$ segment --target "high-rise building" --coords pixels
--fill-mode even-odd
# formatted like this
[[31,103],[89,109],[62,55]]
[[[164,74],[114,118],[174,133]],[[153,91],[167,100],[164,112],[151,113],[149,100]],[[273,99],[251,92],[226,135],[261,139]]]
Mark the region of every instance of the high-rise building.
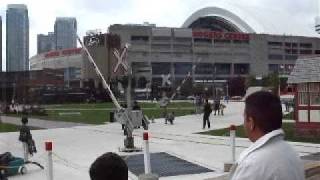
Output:
[[2,18],[0,15],[0,73],[2,70]]
[[49,32],[48,35],[40,34],[37,35],[37,54],[42,54],[40,53],[48,52],[52,50],[55,50],[56,46],[55,45],[55,34],[53,32]]
[[22,4],[11,4],[7,6],[6,19],[6,69],[8,72],[13,71],[24,71],[29,70],[29,25],[28,10],[26,5]]
[[62,49],[75,48],[77,47],[77,23],[76,18],[68,17],[57,17],[55,23],[54,28],[55,38],[56,50]]

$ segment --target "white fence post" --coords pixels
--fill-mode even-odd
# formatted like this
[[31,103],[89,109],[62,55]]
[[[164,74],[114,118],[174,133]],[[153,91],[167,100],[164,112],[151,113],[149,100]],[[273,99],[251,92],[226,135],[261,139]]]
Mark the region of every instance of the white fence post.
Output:
[[45,150],[46,150],[48,154],[47,169],[47,179],[49,180],[53,180],[53,167],[52,152],[52,142],[45,142]]
[[150,154],[149,149],[149,136],[148,132],[144,132],[143,134],[144,146],[144,162],[145,174],[150,174],[151,172]]

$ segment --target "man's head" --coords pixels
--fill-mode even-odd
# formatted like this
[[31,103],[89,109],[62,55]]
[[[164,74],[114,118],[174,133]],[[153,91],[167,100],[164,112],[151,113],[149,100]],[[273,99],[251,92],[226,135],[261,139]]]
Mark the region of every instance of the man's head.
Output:
[[114,153],[109,152],[102,155],[95,160],[92,164],[89,171],[90,176],[91,180],[128,180],[128,168],[126,162],[118,155]]
[[245,101],[244,120],[244,127],[247,135],[250,140],[254,142],[262,136],[274,130],[280,129],[282,126],[282,109],[280,99],[276,96],[269,92],[264,91],[260,91],[252,94],[247,97]]
[[26,117],[22,117],[21,121],[23,125],[24,123],[24,125],[28,123],[28,118]]

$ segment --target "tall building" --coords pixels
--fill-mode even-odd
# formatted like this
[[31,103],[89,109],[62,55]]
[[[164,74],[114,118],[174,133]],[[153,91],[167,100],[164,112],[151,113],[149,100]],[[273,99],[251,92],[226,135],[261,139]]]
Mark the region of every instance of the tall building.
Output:
[[52,50],[55,50],[56,46],[55,48],[55,34],[53,32],[49,32],[48,35],[40,34],[37,35],[37,54],[42,54],[40,53],[48,52]]
[[0,15],[0,73],[2,70],[2,18]]
[[8,72],[13,71],[24,71],[29,70],[29,23],[27,6],[22,4],[11,4],[7,6],[6,19],[6,69]]
[[68,17],[57,17],[55,23],[54,28],[55,38],[56,50],[62,49],[75,48],[77,47],[77,23],[76,18]]

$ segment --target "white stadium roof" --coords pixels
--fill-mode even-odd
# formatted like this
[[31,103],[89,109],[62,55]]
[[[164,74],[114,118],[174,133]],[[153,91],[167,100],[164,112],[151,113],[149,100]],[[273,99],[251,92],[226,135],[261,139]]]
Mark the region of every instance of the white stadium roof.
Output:
[[284,10],[280,11],[269,7],[263,8],[260,7],[244,6],[237,5],[237,7],[229,5],[224,5],[207,7],[200,9],[194,13],[186,20],[182,26],[184,28],[189,27],[193,22],[202,17],[215,16],[220,17],[230,22],[238,27],[242,32],[262,34],[288,35],[303,36],[315,37],[319,36],[315,31],[314,24],[310,23],[310,19],[297,18],[293,18],[289,13]]

